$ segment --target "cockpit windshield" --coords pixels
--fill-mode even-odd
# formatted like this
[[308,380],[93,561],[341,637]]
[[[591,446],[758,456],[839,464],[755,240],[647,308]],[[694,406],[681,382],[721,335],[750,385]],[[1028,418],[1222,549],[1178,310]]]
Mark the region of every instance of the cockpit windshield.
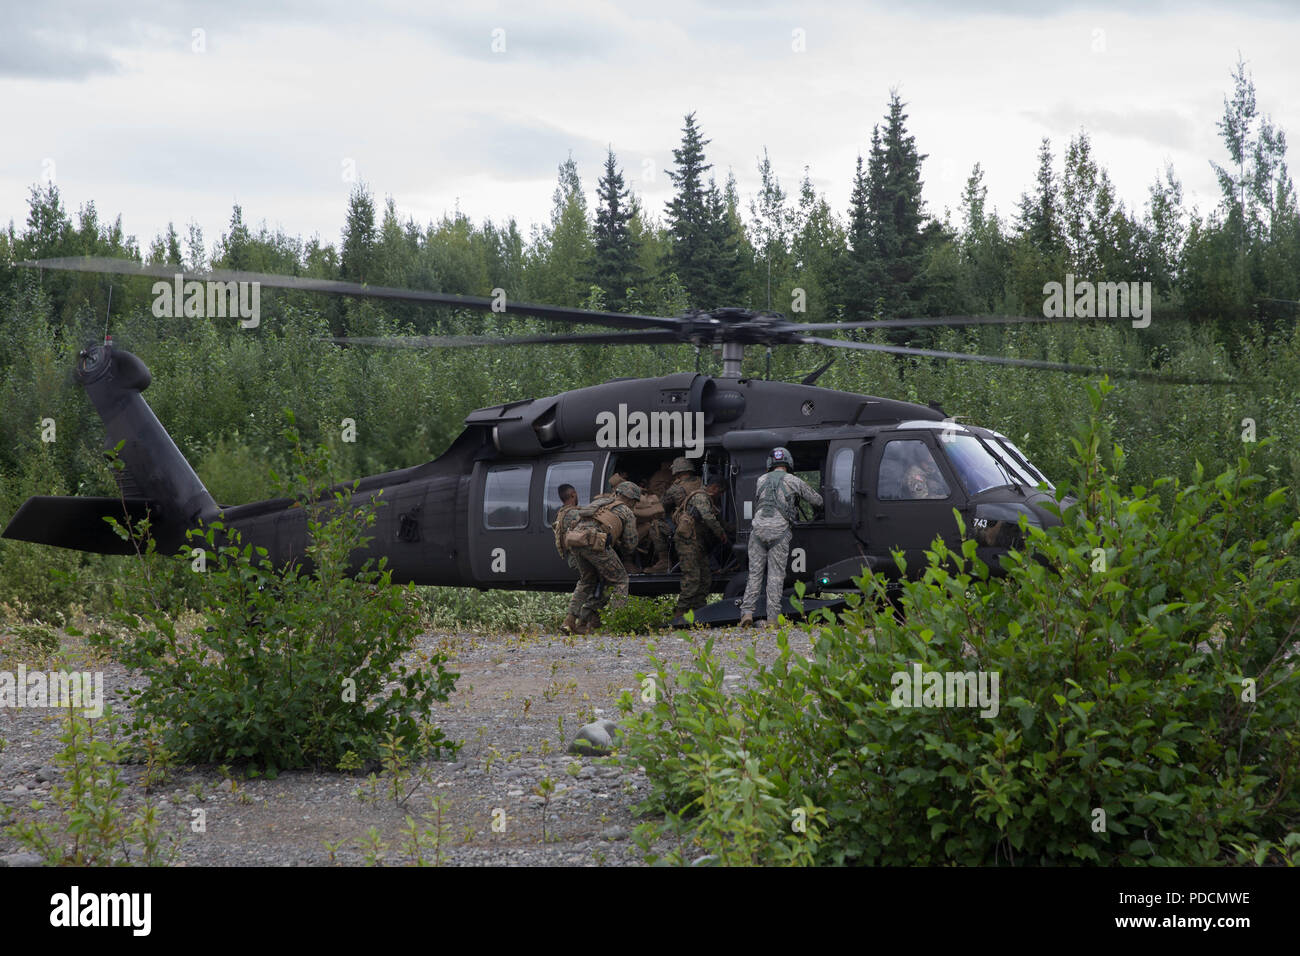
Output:
[[1009,451],[995,440],[990,440],[987,444],[989,448],[999,459],[1007,469],[1016,482],[1034,488],[1038,483],[1038,479],[1032,476],[1027,470]]
[[1047,480],[1007,438],[1000,436],[985,440],[968,433],[952,435],[939,443],[957,472],[969,495],[975,495],[993,488],[1014,485],[1036,488],[1041,483],[1054,487]]
[[1015,469],[1018,474],[1026,477],[1028,486],[1035,487],[1041,483],[1054,490],[1055,486],[1046,477],[1041,471],[1034,466],[1017,446],[1004,436],[996,435],[992,443],[999,452]]
[[940,442],[940,446],[952,464],[969,495],[975,495],[992,488],[1004,486],[1017,479],[1013,477],[1014,472],[1009,473],[979,439],[969,434],[955,434]]

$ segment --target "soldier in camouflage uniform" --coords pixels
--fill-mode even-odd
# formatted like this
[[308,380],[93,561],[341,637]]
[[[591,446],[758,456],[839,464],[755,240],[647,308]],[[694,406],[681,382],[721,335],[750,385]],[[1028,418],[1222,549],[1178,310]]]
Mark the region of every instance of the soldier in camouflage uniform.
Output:
[[580,516],[576,513],[579,503],[578,495],[575,487],[570,484],[561,484],[558,490],[561,501],[561,507],[558,511],[553,525],[556,550],[566,561],[571,569],[577,570],[576,560],[563,543],[564,535],[573,528]]
[[695,467],[691,459],[684,457],[679,457],[673,460],[671,467],[673,482],[662,496],[666,512],[670,514],[679,506],[685,494],[689,491],[701,487],[701,480],[695,473]]
[[674,476],[671,470],[673,459],[668,459],[661,462],[660,468],[651,476],[647,482],[644,490],[661,498],[661,499],[673,482]]
[[[578,511],[579,499],[575,486],[563,483],[558,490],[562,504],[553,523],[556,550],[572,570],[578,571],[577,559],[564,542],[566,534],[574,528],[580,518]],[[560,629],[565,633],[571,633],[576,621],[575,615],[568,613]]]
[[[629,555],[636,549],[637,539],[634,514],[630,505],[640,499],[640,488],[632,482],[622,482],[614,496],[600,496],[588,506],[577,511],[579,516],[570,533],[574,535],[585,535],[587,543],[564,544],[574,557],[580,574],[562,630],[576,634],[590,633],[599,623],[599,611],[609,604],[617,608],[627,601],[629,582],[619,554]],[[600,594],[595,593],[601,583]]]
[[[633,508],[636,519],[638,547],[644,570],[639,569],[631,556],[625,558],[624,565],[629,574],[652,574],[669,572],[671,565],[669,550],[669,538],[672,528],[667,519],[659,496],[649,493],[643,487],[641,497]],[[609,479],[609,488],[615,489],[628,478],[616,471]]]
[[755,506],[748,546],[749,570],[740,626],[752,626],[759,593],[762,589],[766,571],[767,622],[774,625],[779,615],[792,534],[792,526],[797,516],[797,502],[800,497],[818,508],[823,504],[822,497],[801,479],[790,473],[793,466],[792,457],[787,449],[780,447],[773,449],[768,461],[768,471],[757,483]]
[[676,529],[675,540],[681,571],[681,592],[673,614],[677,616],[706,605],[712,589],[712,572],[708,561],[709,535],[724,544],[728,539],[726,532],[720,523],[713,499],[695,474],[693,464],[687,458],[677,458],[671,468],[677,479],[664,495],[665,512],[672,515]]

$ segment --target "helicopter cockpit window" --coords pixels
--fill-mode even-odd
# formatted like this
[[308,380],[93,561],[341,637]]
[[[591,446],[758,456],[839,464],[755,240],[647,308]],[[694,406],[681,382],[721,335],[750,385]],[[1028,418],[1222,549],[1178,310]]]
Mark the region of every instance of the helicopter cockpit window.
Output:
[[1016,445],[1004,436],[996,435],[996,442],[1010,453],[1011,457],[1021,465],[1021,471],[1027,473],[1031,479],[1028,483],[1033,486],[1040,482],[1044,483],[1048,488],[1054,490],[1055,486],[1045,476],[1040,469],[1036,468]]
[[593,463],[589,461],[572,461],[553,464],[547,469],[543,498],[545,509],[545,524],[552,525],[561,506],[559,488],[564,484],[572,485],[578,493],[580,504],[587,504],[590,498]]
[[978,438],[969,434],[955,435],[943,445],[944,451],[965,487],[968,494],[975,495],[987,490],[1012,483],[1016,480],[1011,473],[988,449]]
[[1024,467],[1016,457],[1010,453],[1008,449],[994,439],[988,442],[988,447],[1008,471],[1016,482],[1034,488],[1039,480],[1031,475],[1028,469]]
[[878,476],[877,495],[880,500],[911,500],[948,498],[951,492],[926,443],[919,440],[896,440],[888,443],[883,451]]
[[854,449],[846,447],[835,452],[830,465],[830,478],[824,495],[826,512],[831,515],[842,517],[850,514],[852,501],[852,484]]
[[483,500],[483,519],[485,529],[515,529],[527,527],[529,520],[529,495],[532,473],[532,465],[511,465],[490,468],[487,472]]

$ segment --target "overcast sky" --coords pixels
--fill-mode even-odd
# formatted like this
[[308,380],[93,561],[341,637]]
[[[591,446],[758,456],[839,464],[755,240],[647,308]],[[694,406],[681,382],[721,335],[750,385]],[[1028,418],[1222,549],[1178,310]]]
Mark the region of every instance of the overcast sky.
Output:
[[795,193],[804,165],[838,214],[847,208],[854,163],[897,86],[921,153],[928,209],[955,211],[972,164],[983,163],[992,203],[1006,218],[1032,183],[1039,139],[1050,136],[1058,159],[1069,136],[1085,128],[1126,205],[1140,207],[1157,172],[1172,162],[1189,202],[1207,210],[1219,200],[1209,160],[1227,161],[1216,127],[1239,52],[1254,76],[1259,108],[1294,138],[1300,128],[1300,3],[1247,0],[1218,4],[1040,0],[807,3],[566,2],[515,4],[243,0],[118,3],[0,0],[0,103],[0,221],[25,222],[29,187],[52,173],[70,212],[89,199],[146,244],[168,221],[200,223],[211,247],[238,201],[248,222],[337,243],[346,208],[350,170],[422,224],[458,207],[475,220],[516,218],[523,229],[548,217],[557,165],[572,152],[591,198],[607,143],[612,145],[632,186],[658,216],[671,188],[666,176],[686,112],[696,111],[720,182],[733,169],[746,207],[757,186],[756,162],[765,146],[787,192]]

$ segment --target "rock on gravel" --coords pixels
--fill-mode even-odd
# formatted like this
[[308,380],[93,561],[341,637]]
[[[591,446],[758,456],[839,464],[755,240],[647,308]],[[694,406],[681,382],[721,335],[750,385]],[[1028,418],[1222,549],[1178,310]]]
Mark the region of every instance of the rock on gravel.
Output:
[[617,736],[621,735],[621,730],[615,722],[605,719],[601,719],[583,726],[567,751],[572,754],[598,756],[606,756],[611,753]]

